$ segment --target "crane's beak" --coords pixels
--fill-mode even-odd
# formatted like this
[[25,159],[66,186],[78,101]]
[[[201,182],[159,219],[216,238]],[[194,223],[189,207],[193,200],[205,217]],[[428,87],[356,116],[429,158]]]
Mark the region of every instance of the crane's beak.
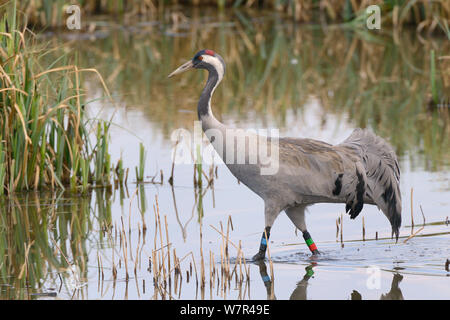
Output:
[[192,60],[190,60],[188,61],[179,67],[167,76],[169,77],[169,78],[177,74],[179,74],[188,70],[192,68],[193,68],[194,64],[193,64]]

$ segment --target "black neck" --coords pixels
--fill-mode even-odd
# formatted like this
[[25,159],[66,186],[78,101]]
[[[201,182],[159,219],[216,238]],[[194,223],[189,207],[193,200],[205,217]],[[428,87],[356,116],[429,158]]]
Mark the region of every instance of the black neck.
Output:
[[217,72],[215,68],[211,67],[206,69],[209,73],[208,79],[204,88],[201,94],[198,104],[198,116],[200,121],[203,116],[211,115],[210,104],[211,96],[219,80],[219,77]]

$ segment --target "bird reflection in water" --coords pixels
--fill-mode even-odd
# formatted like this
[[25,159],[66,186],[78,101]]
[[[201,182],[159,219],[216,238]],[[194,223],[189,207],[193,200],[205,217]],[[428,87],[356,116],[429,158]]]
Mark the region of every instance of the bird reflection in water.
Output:
[[[291,294],[289,300],[307,300],[307,291],[308,281],[313,277],[314,273],[313,268],[318,264],[314,262],[305,267],[305,273],[302,279],[298,282],[296,287]],[[380,300],[404,300],[402,292],[399,285],[403,278],[403,276],[397,273],[395,273],[392,280],[391,287],[390,291],[380,296]],[[275,293],[273,291],[272,278],[268,275],[266,263],[262,260],[254,263],[258,265],[260,274],[265,286],[267,293],[267,299],[269,300],[276,299]],[[353,290],[350,296],[350,300],[362,300],[362,296],[357,290]]]
[[[314,262],[304,268],[306,272],[302,279],[298,282],[296,287],[290,296],[290,300],[307,300],[307,287],[309,279],[314,275],[313,267],[318,264]],[[272,292],[273,288],[272,284],[272,280],[267,272],[267,267],[264,261],[260,260],[261,261],[255,262],[258,265],[260,274],[266,288],[267,294],[267,299],[276,299],[274,292]]]
[[[398,284],[402,281],[403,277],[403,276],[398,273],[394,273],[391,285],[391,287],[390,291],[385,294],[381,294],[380,299],[381,300],[404,300],[404,298],[401,290]],[[351,294],[351,300],[362,300],[362,296],[358,291],[354,290]]]

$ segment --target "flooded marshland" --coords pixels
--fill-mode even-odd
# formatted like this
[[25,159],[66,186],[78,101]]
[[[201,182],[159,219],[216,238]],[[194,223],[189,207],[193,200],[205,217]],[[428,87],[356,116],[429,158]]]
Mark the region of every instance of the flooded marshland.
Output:
[[[98,78],[85,76],[86,110],[92,118],[111,119],[109,146],[112,162],[123,159],[123,166],[129,169],[126,184],[94,189],[85,196],[67,191],[17,193],[1,199],[0,230],[0,250],[5,257],[0,263],[0,299],[450,299],[450,275],[446,262],[450,257],[450,119],[448,104],[450,41],[443,37],[428,37],[406,28],[399,33],[386,30],[373,31],[346,27],[295,23],[275,13],[232,10],[220,15],[213,10],[188,11],[183,14],[176,10],[154,21],[114,21],[97,17],[90,22],[92,33],[44,31],[38,38],[57,47],[60,52],[75,53],[79,64],[99,69],[113,98],[108,99]],[[300,233],[282,212],[274,224],[269,243],[270,257],[261,263],[253,263],[250,258],[257,252],[264,223],[264,205],[262,200],[234,177],[217,156],[212,163],[205,159],[200,170],[191,163],[172,166],[175,130],[183,128],[193,133],[197,102],[206,77],[204,72],[192,72],[173,79],[166,79],[171,71],[203,48],[213,49],[223,56],[227,64],[226,76],[213,97],[212,108],[217,118],[229,126],[251,129],[276,128],[281,136],[306,137],[336,143],[343,141],[356,127],[370,128],[392,144],[400,160],[403,221],[398,242],[392,239],[390,223],[375,206],[366,205],[356,220],[352,220],[345,214],[344,205],[322,204],[311,206],[306,216],[308,228],[322,254],[312,259]],[[430,104],[430,51],[437,57],[448,57],[436,61],[443,78],[439,107]],[[140,163],[140,142],[146,150],[144,182],[136,183],[135,167]]]

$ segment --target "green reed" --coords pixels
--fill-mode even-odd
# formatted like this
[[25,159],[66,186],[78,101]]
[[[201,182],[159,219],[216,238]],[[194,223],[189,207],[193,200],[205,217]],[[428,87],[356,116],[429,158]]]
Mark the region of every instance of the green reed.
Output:
[[140,143],[139,150],[139,166],[136,166],[135,168],[136,180],[138,182],[142,182],[144,181],[145,173],[145,167],[146,155],[146,151],[144,146],[143,143]]
[[433,102],[436,104],[438,103],[438,94],[436,84],[436,73],[435,58],[435,54],[434,50],[431,50],[430,53],[430,75],[431,93]]
[[[87,102],[83,100],[82,75],[86,72],[93,72],[99,75],[95,69],[81,69],[69,63],[69,59],[65,54],[55,58],[52,63],[47,63],[46,58],[53,49],[38,45],[33,34],[24,27],[20,28],[20,19],[13,1],[12,5],[0,8],[3,14],[0,23],[0,169],[0,193],[12,193],[16,191],[46,188],[52,189],[70,187],[71,191],[80,188],[84,190],[93,183],[108,184],[109,179],[110,161],[108,151],[108,123],[99,124],[101,135],[97,135],[98,148],[92,147],[89,135],[90,126],[95,122],[87,120],[85,109]],[[95,157],[95,171],[91,172],[90,164]]]
[[110,123],[99,123],[97,126],[97,132],[96,137],[97,143],[95,157],[95,181],[97,185],[108,186],[110,185],[112,168],[111,163],[111,157],[108,151],[109,149],[109,129]]

